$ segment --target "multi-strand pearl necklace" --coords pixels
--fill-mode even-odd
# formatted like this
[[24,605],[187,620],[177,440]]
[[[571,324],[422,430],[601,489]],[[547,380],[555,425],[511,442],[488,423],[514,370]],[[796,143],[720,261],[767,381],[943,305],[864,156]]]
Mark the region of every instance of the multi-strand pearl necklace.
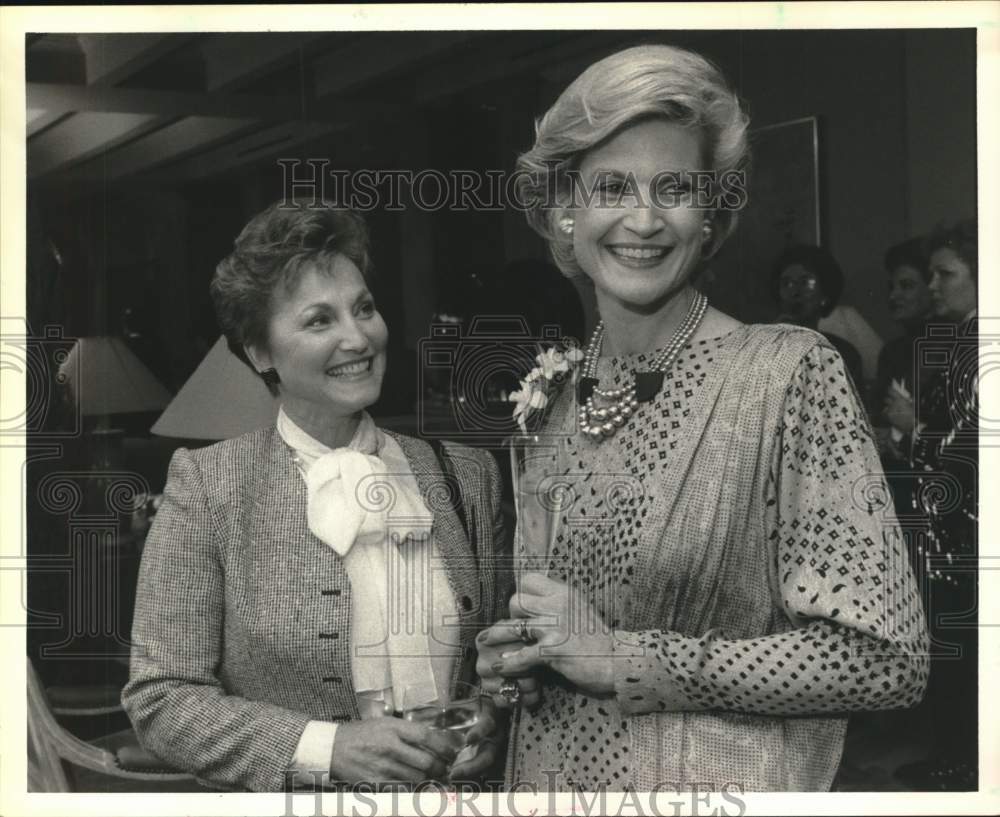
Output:
[[[661,388],[663,375],[694,334],[708,307],[708,299],[702,294],[697,292],[684,319],[665,348],[652,362],[650,371],[634,372],[632,383],[616,389],[604,390],[599,388],[596,376],[598,362],[604,334],[604,322],[599,322],[589,342],[585,358],[579,393],[579,418],[581,431],[593,441],[598,442],[610,437],[631,417],[640,403],[650,400]],[[608,406],[598,407],[594,396],[610,402]]]

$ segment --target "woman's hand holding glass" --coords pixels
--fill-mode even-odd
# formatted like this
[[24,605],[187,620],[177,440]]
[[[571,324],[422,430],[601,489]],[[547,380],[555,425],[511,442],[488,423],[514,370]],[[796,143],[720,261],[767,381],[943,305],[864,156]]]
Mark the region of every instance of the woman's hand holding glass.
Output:
[[[613,640],[611,631],[593,605],[588,602],[579,591],[564,583],[536,572],[523,574],[518,593],[511,599],[510,610],[513,620],[499,621],[479,636],[480,657],[477,669],[482,677],[521,678],[543,667],[551,668],[585,692],[596,695],[614,693]],[[516,649],[512,647],[511,636],[520,630],[519,620],[524,620],[526,630],[535,643],[527,644],[518,641]],[[486,667],[487,656],[493,657],[497,651],[501,655]]]
[[447,734],[424,724],[391,717],[346,722],[338,725],[330,765],[331,778],[348,783],[416,783],[444,777],[457,752],[451,739]]
[[474,780],[483,776],[498,760],[500,748],[500,740],[493,701],[485,697],[481,701],[481,709],[478,722],[465,734],[465,743],[449,773],[449,779],[453,781],[462,780]]
[[494,716],[495,708],[492,701],[482,695],[479,688],[465,683],[458,683],[453,699],[445,703],[426,703],[420,700],[412,700],[409,689],[403,691],[403,720],[428,728],[437,740],[446,740],[450,754],[446,776],[451,779],[473,779],[487,771],[497,758],[497,724]]

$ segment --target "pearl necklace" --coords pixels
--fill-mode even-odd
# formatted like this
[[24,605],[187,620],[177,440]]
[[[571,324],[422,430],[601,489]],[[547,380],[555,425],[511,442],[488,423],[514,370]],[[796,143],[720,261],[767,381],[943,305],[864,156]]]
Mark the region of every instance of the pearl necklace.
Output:
[[[696,293],[687,314],[665,348],[652,362],[650,371],[633,372],[633,383],[616,389],[604,390],[599,388],[596,372],[604,335],[604,325],[603,320],[598,323],[588,345],[579,390],[578,399],[580,404],[579,417],[581,431],[593,441],[598,442],[610,437],[632,416],[640,403],[652,399],[660,390],[664,373],[673,363],[683,347],[688,343],[699,325],[708,307],[708,300],[702,293]],[[610,402],[609,406],[597,407],[594,396]]]

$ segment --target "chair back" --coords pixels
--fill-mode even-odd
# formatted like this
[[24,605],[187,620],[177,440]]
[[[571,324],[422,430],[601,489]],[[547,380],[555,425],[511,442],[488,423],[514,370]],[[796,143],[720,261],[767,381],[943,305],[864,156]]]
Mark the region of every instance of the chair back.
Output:
[[106,736],[97,742],[104,742],[112,751],[80,739],[63,727],[56,718],[44,688],[30,658],[27,665],[28,724],[28,776],[29,792],[72,792],[74,788],[63,761],[97,772],[116,777],[137,780],[178,780],[193,779],[190,775],[168,768],[150,755],[143,763],[143,769],[132,770],[123,767],[116,753],[126,747],[134,747],[136,754],[146,756],[131,730]]
[[75,737],[58,724],[52,712],[44,688],[30,659],[27,667],[29,788],[33,791],[56,792],[71,792],[72,788],[62,762],[64,757],[90,767],[94,761],[102,766],[107,764],[106,753]]

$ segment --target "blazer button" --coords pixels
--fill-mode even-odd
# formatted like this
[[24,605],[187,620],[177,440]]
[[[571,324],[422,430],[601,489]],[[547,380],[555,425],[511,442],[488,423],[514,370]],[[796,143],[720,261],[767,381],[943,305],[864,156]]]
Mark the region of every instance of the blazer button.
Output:
[[467,612],[472,610],[472,599],[467,595],[463,595],[461,601],[462,609]]

